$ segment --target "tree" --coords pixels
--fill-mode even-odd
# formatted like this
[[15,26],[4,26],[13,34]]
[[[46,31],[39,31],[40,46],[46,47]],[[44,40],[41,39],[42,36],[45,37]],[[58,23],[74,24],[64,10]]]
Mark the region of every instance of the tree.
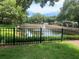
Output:
[[45,16],[38,13],[33,16],[28,18],[28,21],[25,22],[32,23],[48,23],[53,22],[57,19],[56,18],[55,16]]
[[46,22],[51,23],[55,21],[56,21],[56,16],[47,16],[46,18]]
[[[56,3],[54,2],[58,2],[59,0],[16,0],[16,6],[19,6],[17,5],[22,6],[24,12],[29,6],[30,8],[30,6],[32,3],[34,1],[37,3],[40,3],[40,6],[43,7],[44,7],[47,2],[50,1],[50,5],[52,6]],[[3,1],[5,0],[0,0],[0,2]]]
[[29,18],[29,22],[32,23],[43,23],[46,19],[45,20],[46,17],[38,13]]
[[66,15],[69,19],[70,20],[78,22],[78,28],[79,26],[79,2],[77,3],[75,3],[71,4],[69,8],[67,9],[69,9],[67,14],[66,12]]
[[68,1],[66,0],[60,14],[59,13],[58,19],[63,20],[75,21],[78,22],[79,25],[79,1],[77,0],[72,0]]
[[6,0],[2,1],[2,4],[0,6],[0,15],[2,18],[3,21],[4,19],[5,18],[10,19],[10,22],[16,23],[20,22],[18,23],[21,23],[23,19],[26,15],[22,10],[22,7],[20,6],[16,6],[16,0]]
[[3,2],[2,0],[0,7],[1,5],[0,10],[0,14],[2,18],[3,21],[4,19],[5,18],[12,18],[13,17],[16,4],[16,1],[15,0],[11,1],[13,0],[4,0]]
[[52,6],[56,3],[54,2],[58,2],[60,0],[16,0],[16,4],[22,6],[22,7],[24,11],[32,4],[32,1],[35,1],[36,3],[40,3],[40,6],[43,7],[44,7],[47,2],[50,1],[50,5]]
[[0,0],[0,16],[2,17],[2,21],[5,17],[8,18],[9,18],[13,21],[11,22],[16,22],[17,24],[17,22],[21,23],[23,21],[24,17],[26,17],[27,16],[26,9],[28,9],[32,3],[32,1],[35,1],[37,4],[39,2],[41,7],[44,7],[47,2],[48,1],[50,1],[50,5],[53,6],[55,2],[59,1],[58,0]]

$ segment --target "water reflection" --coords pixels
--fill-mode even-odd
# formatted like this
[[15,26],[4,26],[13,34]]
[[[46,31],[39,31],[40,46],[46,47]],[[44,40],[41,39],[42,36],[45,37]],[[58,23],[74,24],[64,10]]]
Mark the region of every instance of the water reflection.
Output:
[[[61,33],[56,32],[56,31],[51,29],[47,29],[45,25],[43,24],[41,28],[42,28],[42,32],[42,36],[61,36]],[[25,33],[24,31],[25,35],[25,36],[29,37],[36,36],[40,36],[40,29],[41,31],[40,27],[39,29],[25,29]]]

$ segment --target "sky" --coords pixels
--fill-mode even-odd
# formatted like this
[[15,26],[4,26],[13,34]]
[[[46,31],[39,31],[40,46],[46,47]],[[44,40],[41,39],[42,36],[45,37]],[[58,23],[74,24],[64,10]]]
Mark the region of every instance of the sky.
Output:
[[63,7],[64,0],[60,0],[59,2],[56,2],[54,6],[49,6],[49,0],[47,3],[43,8],[40,7],[40,3],[37,4],[36,5],[34,1],[31,5],[30,8],[27,9],[27,11],[29,14],[29,16],[32,16],[34,14],[39,13],[46,16],[57,16],[60,12],[60,8]]

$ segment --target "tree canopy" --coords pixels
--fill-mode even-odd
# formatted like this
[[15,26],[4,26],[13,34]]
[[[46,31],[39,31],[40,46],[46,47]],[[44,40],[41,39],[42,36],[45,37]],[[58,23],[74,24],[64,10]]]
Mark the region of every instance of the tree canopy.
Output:
[[11,19],[12,22],[15,22],[23,20],[22,19],[25,15],[26,14],[22,11],[22,7],[20,6],[16,6],[16,0],[5,0],[1,2],[0,9],[0,15],[2,18],[3,21],[5,19],[3,18]]
[[62,20],[75,21],[79,23],[79,0],[71,0],[69,1],[65,0],[65,2],[60,14],[59,13],[58,19],[61,20]]
[[43,7],[44,7],[47,2],[50,1],[50,5],[52,6],[56,3],[54,2],[58,2],[59,0],[16,0],[17,5],[19,5],[23,7],[23,10],[25,10],[31,5],[33,1],[35,1],[35,3],[40,3],[40,6]]
[[47,23],[54,22],[56,18],[55,16],[45,16],[38,13],[34,15],[28,18],[29,19],[25,22],[32,23],[41,23],[41,24],[46,22]]
[[[65,1],[63,8],[62,7],[61,12],[58,17],[62,19],[63,20],[67,19],[70,20],[68,19],[76,21],[75,15],[76,16],[78,16],[79,12],[78,9],[79,11],[79,2],[76,2],[76,0],[71,0],[68,2]],[[75,19],[74,20],[74,18],[75,18]]]
[[32,1],[35,1],[36,3],[40,3],[40,6],[43,7],[44,7],[47,2],[48,1],[50,1],[50,5],[52,6],[56,3],[54,2],[60,1],[58,0],[0,0],[0,16],[2,21],[5,19],[3,18],[11,19],[11,21],[15,23],[16,22],[17,23],[21,23],[19,22],[23,23],[22,22],[25,18],[26,20],[27,14],[26,10],[29,8],[32,3]]

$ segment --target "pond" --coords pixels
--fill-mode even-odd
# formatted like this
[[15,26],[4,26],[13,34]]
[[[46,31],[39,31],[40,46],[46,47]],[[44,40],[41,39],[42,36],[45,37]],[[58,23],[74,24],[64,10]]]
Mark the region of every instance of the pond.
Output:
[[42,36],[46,37],[51,36],[61,36],[61,33],[59,33],[54,30],[43,28],[42,29],[42,31],[41,31],[41,29],[25,29],[25,37],[27,35],[29,37],[36,36],[40,36],[40,31],[42,32],[42,35]]

